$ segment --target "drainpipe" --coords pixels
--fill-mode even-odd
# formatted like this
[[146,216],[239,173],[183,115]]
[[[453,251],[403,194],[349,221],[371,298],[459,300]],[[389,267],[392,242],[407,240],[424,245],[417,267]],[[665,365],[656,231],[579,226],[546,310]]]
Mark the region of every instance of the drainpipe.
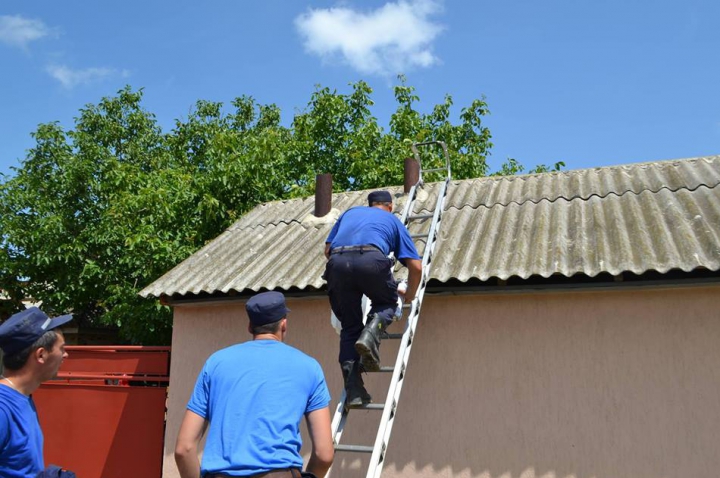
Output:
[[420,167],[417,161],[412,157],[407,157],[404,161],[404,192],[405,194],[409,193],[412,187],[419,181],[420,173]]
[[320,174],[316,175],[315,202],[315,208],[314,215],[317,217],[323,217],[330,212],[332,205],[332,174],[327,173],[325,174]]

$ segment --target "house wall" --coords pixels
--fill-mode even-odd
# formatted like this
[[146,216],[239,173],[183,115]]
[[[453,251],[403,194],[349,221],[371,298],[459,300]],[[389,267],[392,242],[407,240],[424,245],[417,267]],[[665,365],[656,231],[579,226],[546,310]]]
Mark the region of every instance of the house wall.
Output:
[[[720,467],[717,439],[720,434],[720,321],[717,309],[720,286],[688,288],[550,292],[495,295],[468,295],[427,297],[421,318],[384,469],[384,477],[582,478],[713,477]],[[235,305],[176,307],[164,477],[178,477],[171,453],[186,401],[204,359],[217,348],[248,338],[242,302]],[[291,300],[289,343],[318,358],[324,368],[334,399],[339,397],[341,382],[336,360],[337,336],[329,326],[328,307],[325,299]],[[380,412],[353,411],[342,442],[371,445]],[[349,478],[364,476],[367,458],[337,453],[333,476]],[[388,374],[366,375],[367,388],[382,402]],[[396,346],[387,340],[380,350],[388,363]]]

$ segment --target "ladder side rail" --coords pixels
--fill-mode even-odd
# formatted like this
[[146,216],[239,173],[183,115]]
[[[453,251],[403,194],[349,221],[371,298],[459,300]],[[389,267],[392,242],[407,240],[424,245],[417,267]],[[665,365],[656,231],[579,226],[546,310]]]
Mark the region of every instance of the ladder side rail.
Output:
[[[396,409],[398,403],[411,348],[419,316],[420,309],[423,301],[427,278],[426,273],[432,252],[424,256],[423,269],[423,276],[420,293],[413,302],[404,337],[396,361],[395,369],[386,401],[386,405],[377,435],[373,453],[366,478],[379,478],[383,468],[384,458],[387,448],[394,421]],[[436,233],[444,203],[448,181],[443,182],[442,190],[435,208],[433,223],[428,238],[429,242],[434,243]],[[403,376],[399,377],[401,372]]]
[[423,293],[424,295],[425,283],[428,278],[429,270],[428,266],[431,262],[437,235],[447,193],[449,181],[447,178],[442,184],[435,207],[431,224],[428,234],[425,253],[423,257],[421,283]]
[[[427,270],[427,274],[429,275],[429,265],[432,260],[432,257],[434,253],[439,231],[440,224],[442,220],[442,209],[444,207],[449,181],[447,178],[443,184],[440,194],[443,194],[438,201],[433,217],[433,221],[431,225],[431,236],[429,235],[427,242],[425,251],[427,252],[428,257],[428,261],[423,263],[423,271]],[[425,277],[425,272],[422,279],[429,280],[429,277]]]
[[[409,357],[423,299],[429,272],[428,266],[430,262],[434,247],[429,247],[429,251],[423,256],[422,274],[419,292],[413,302],[404,335],[396,361],[391,382],[371,458],[366,478],[380,478],[384,462],[384,458],[393,424]],[[428,245],[434,245],[436,238],[438,226],[440,222],[449,183],[449,178],[443,182],[436,205],[428,237]]]
[[372,478],[379,477],[382,471],[385,453],[387,449],[385,437],[386,437],[388,428],[392,429],[392,422],[396,413],[396,391],[400,382],[404,380],[406,359],[406,351],[411,343],[410,338],[414,333],[414,326],[417,322],[417,311],[421,304],[421,298],[419,295],[413,302],[407,324],[396,359],[390,386],[386,399],[384,408],[369,464],[366,478]]
[[442,141],[438,141],[443,151],[443,153],[445,160],[447,172],[446,180],[450,182],[451,176],[451,169],[450,160],[448,152],[446,143]]
[[403,209],[400,220],[403,224],[407,225],[407,219],[412,213],[413,208],[417,193],[417,189],[421,186],[421,181],[419,181],[412,186],[407,196],[407,200]]
[[335,445],[339,444],[342,434],[344,430],[344,426],[347,418],[347,412],[345,408],[346,396],[346,392],[344,388],[343,389],[340,401],[338,402],[336,410],[333,417],[331,429],[332,429],[332,438]]
[[417,161],[418,165],[418,183],[423,183],[422,166],[422,164],[418,148],[417,149],[418,144],[412,144],[411,147],[411,151],[412,149],[414,159]]

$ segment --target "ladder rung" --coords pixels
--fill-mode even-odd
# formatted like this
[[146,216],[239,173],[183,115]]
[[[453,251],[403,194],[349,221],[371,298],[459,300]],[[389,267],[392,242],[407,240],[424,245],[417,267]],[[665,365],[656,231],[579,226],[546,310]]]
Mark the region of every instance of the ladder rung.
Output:
[[388,372],[392,373],[394,371],[394,367],[380,367],[379,373],[380,372]]
[[408,217],[408,220],[425,219],[433,218],[434,215],[432,214],[420,214],[416,215],[412,215]]
[[410,309],[412,306],[412,302],[408,303],[403,303],[402,306],[403,309]]
[[421,173],[431,172],[446,171],[447,171],[447,169],[446,167],[443,167],[439,168],[423,169],[422,168]]
[[400,339],[404,336],[403,335],[402,333],[395,333],[389,334],[391,333],[387,333],[382,336],[383,339]]
[[337,451],[367,453],[373,453],[373,446],[353,445],[349,445],[337,444],[334,449]]
[[428,234],[426,233],[422,233],[418,234],[411,234],[411,238],[415,239],[416,238],[427,238]]
[[348,408],[348,410],[384,410],[384,403],[369,403],[371,404],[366,404],[359,406]]

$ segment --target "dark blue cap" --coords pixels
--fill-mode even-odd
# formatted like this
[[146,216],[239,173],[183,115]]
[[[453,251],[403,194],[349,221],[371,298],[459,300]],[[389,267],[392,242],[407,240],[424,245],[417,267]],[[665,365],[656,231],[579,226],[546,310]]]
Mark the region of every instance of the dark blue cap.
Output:
[[250,320],[253,325],[258,326],[275,322],[285,317],[290,310],[286,307],[284,295],[279,292],[271,291],[258,294],[249,299],[245,306]]
[[372,191],[368,196],[368,201],[369,205],[378,202],[393,202],[391,194],[387,191],[384,190]]
[[60,326],[72,320],[72,314],[56,317],[51,319],[46,314],[36,307],[31,307],[12,316],[0,326],[0,346],[5,354],[10,355],[21,351],[30,346],[48,331]]

